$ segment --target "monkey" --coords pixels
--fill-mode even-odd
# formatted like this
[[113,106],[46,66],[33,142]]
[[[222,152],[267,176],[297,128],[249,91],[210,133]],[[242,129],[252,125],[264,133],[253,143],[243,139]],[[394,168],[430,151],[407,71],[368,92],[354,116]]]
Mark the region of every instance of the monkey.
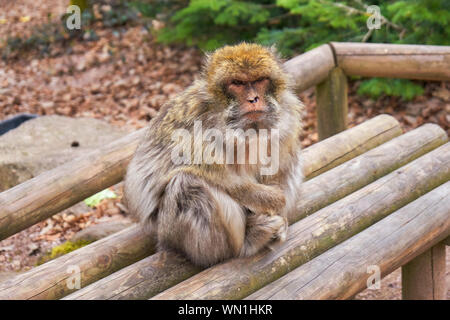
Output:
[[[266,248],[274,248],[276,244],[285,241],[287,234],[289,212],[294,210],[303,178],[300,135],[302,131],[303,104],[293,92],[292,81],[284,67],[280,56],[274,47],[267,47],[257,44],[243,42],[235,45],[227,45],[207,55],[199,77],[186,89],[165,103],[155,118],[151,120],[128,167],[125,179],[124,196],[128,209],[149,235],[156,237],[158,250],[171,250],[183,255],[196,265],[207,267],[232,258],[252,256]],[[230,143],[232,149],[236,147],[236,137],[245,143],[244,162],[239,163],[235,161],[207,163],[208,157],[196,164],[191,150],[184,162],[173,161],[173,153],[180,145],[172,138],[176,130],[194,131],[196,121],[225,135],[227,130],[235,130],[238,135],[214,142],[218,144]],[[250,147],[262,138],[259,133],[251,139],[242,140],[244,130],[265,130],[278,133],[278,171],[268,174],[261,174],[262,162],[248,163]],[[204,152],[206,147],[204,142],[198,144],[200,150]],[[192,143],[192,137],[185,140],[184,144]]]

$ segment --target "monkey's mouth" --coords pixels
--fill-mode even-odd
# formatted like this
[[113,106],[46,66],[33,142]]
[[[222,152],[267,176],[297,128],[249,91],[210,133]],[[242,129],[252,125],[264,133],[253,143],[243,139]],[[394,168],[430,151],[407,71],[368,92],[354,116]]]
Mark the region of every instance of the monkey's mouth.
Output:
[[248,118],[252,120],[259,120],[263,115],[267,114],[267,111],[263,110],[253,110],[246,112],[242,114],[242,117],[244,117]]

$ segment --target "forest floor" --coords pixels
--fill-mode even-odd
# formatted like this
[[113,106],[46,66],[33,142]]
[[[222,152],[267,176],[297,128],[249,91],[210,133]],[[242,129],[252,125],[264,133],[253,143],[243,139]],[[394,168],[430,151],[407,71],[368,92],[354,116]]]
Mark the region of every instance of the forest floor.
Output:
[[[59,37],[60,17],[65,11],[64,1],[0,0],[0,120],[22,112],[44,115],[56,114],[74,117],[90,117],[102,119],[114,125],[124,127],[131,131],[144,126],[154,117],[162,103],[188,86],[199,73],[202,60],[202,52],[193,48],[162,45],[156,42],[152,31],[160,26],[158,22],[131,18],[126,24],[110,26],[101,14],[109,10],[104,5],[97,15],[98,21],[89,26],[80,37],[69,38]],[[78,230],[107,218],[122,214],[115,204],[120,200],[104,201],[95,209],[86,212],[75,220],[68,214],[53,217],[0,242],[0,271],[24,271],[35,265],[40,255],[68,239]],[[438,124],[450,134],[450,82],[421,82],[425,89],[424,94],[408,102],[394,97],[381,97],[375,100],[355,94],[361,80],[349,82],[349,106],[348,123],[351,127],[384,112],[393,115],[407,131],[429,122]],[[383,279],[381,290],[367,290],[357,295],[357,299],[401,299],[400,269]],[[305,148],[317,141],[314,89],[299,94],[307,109],[302,143]],[[447,247],[447,281],[450,280],[450,252]],[[40,35],[45,28],[47,36]]]

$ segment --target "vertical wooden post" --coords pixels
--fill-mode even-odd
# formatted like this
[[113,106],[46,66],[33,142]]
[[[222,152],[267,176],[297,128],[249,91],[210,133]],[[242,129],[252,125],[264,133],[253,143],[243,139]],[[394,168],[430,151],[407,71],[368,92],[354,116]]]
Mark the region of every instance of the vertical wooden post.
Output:
[[348,109],[347,88],[348,90],[347,79],[342,69],[336,67],[331,70],[327,79],[318,85],[316,87],[316,102],[319,140],[322,140],[342,131],[346,129]]
[[444,242],[441,242],[418,256],[402,267],[402,298],[406,300],[444,300],[446,297],[446,264],[445,253],[446,247]]

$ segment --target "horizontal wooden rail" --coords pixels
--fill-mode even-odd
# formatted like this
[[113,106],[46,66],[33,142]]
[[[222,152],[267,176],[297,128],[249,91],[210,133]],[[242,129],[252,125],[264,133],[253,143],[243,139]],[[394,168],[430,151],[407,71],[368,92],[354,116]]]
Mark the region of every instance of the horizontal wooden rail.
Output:
[[121,181],[126,171],[127,166],[133,155],[143,131],[142,129],[85,155],[77,158],[52,170],[43,173],[12,188],[0,193],[0,240],[5,238],[48,218],[57,213],[71,206],[104,189]]
[[329,45],[322,45],[295,57],[287,61],[284,65],[287,72],[290,73],[294,81],[295,89],[299,92],[303,91],[320,83],[326,79],[330,71],[335,67],[335,63],[333,53]]
[[385,176],[365,187],[305,218],[289,227],[288,239],[274,251],[267,253],[262,253],[246,259],[235,259],[205,270],[175,286],[154,297],[156,299],[241,299],[283,276],[290,271],[356,234],[403,206],[450,179],[450,142],[442,146]]
[[450,46],[408,45],[387,44],[349,43],[330,42],[336,57],[337,65],[348,75],[371,77],[382,77],[450,81]]
[[448,138],[446,132],[436,124],[426,124],[418,128],[393,139],[350,160],[304,183],[301,189],[303,194],[307,195],[299,199],[297,203],[298,212],[290,217],[291,222],[295,222],[320,209],[356,191],[404,165],[448,142]]
[[[0,284],[0,299],[58,299],[74,291],[68,288],[65,282],[68,276],[67,268],[72,265],[78,266],[81,273],[81,283],[83,287],[101,278],[118,270],[122,267],[133,263],[152,252],[153,245],[137,227],[131,227],[119,233],[108,237],[42,265]],[[401,130],[397,121],[392,117],[385,115],[381,115],[314,145],[304,150],[304,172],[307,178],[321,173],[382,144],[401,134]],[[130,248],[130,254],[118,254],[126,247]]]
[[339,245],[331,249],[272,283],[249,296],[248,299],[348,299],[366,288],[368,278],[373,275],[374,267],[379,269],[381,276],[385,276],[439,242],[450,233],[450,182],[447,182],[398,210],[384,219]]
[[402,134],[402,130],[398,122],[394,117],[384,114],[375,117],[361,124],[320,142],[312,145],[302,151],[304,168],[303,173],[307,180],[319,175],[341,164]]
[[[304,196],[299,199],[296,213],[289,217],[291,223],[296,221],[338,200],[422,155],[447,142],[446,132],[436,125],[428,124],[387,142],[355,158],[304,183],[301,192]],[[67,299],[143,299],[148,298],[186,279],[200,270],[187,261],[172,254],[163,252],[144,259],[90,285],[68,296]]]

